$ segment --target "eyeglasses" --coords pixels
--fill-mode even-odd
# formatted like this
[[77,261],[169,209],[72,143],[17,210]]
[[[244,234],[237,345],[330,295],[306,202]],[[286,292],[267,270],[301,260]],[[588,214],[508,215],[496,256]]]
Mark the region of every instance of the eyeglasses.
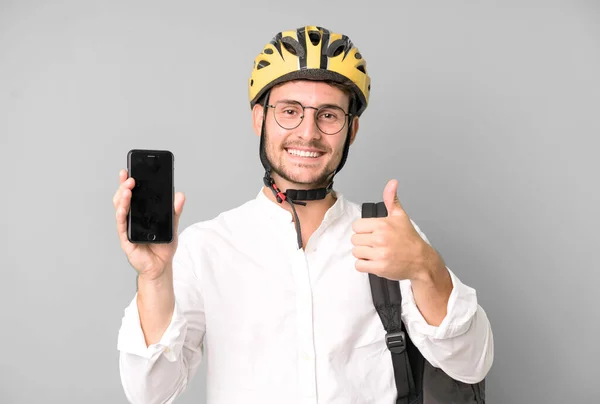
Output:
[[272,105],[267,104],[266,107],[273,108],[275,119],[279,126],[285,129],[289,130],[297,128],[303,121],[305,114],[305,109],[313,109],[316,111],[315,116],[315,122],[320,131],[328,135],[334,135],[340,132],[344,127],[348,117],[353,114],[346,113],[341,107],[333,105],[325,105],[318,108],[308,106],[304,106],[300,103],[296,101],[281,100]]

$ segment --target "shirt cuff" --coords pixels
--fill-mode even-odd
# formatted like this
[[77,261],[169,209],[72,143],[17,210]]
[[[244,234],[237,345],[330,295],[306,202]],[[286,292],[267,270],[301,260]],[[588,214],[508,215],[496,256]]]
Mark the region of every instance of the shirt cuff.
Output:
[[439,326],[433,326],[427,323],[418,308],[415,301],[410,282],[401,282],[403,318],[411,323],[407,327],[427,337],[434,339],[447,339],[455,337],[464,333],[469,329],[473,318],[477,310],[478,305],[476,293],[475,289],[463,284],[457,276],[447,267],[446,267],[451,277],[453,288],[448,301],[447,308],[447,314]]
[[124,353],[136,355],[151,361],[156,361],[161,354],[169,361],[172,362],[176,361],[180,354],[184,343],[187,326],[185,319],[176,301],[171,321],[168,327],[161,338],[157,343],[147,346],[145,340],[142,328],[141,327],[137,302],[137,292],[128,307],[124,310],[124,314],[118,336],[117,349]]

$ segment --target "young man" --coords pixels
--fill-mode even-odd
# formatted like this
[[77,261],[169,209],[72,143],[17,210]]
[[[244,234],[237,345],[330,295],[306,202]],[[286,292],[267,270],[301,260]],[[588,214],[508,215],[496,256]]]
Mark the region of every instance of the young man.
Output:
[[[380,318],[374,308],[368,278],[369,273],[399,281],[403,297],[403,319],[410,337],[426,359],[457,380],[472,384],[484,379],[494,359],[491,327],[473,289],[465,285],[448,268],[403,209],[396,194],[397,181],[390,181],[382,192],[389,216],[382,218],[361,219],[360,205],[348,200],[332,186],[334,175],[343,167],[349,147],[358,133],[358,120],[368,104],[370,82],[363,57],[347,37],[319,27],[307,27],[277,34],[258,56],[248,85],[255,132],[260,136],[260,157],[265,169],[264,186],[254,199],[213,219],[189,226],[170,245],[134,245],[127,241],[126,217],[134,181],[123,169],[114,201],[121,245],[133,267],[138,271],[138,291],[126,311],[119,334],[121,380],[128,400],[134,403],[171,403],[183,391],[203,359],[208,365],[207,396],[208,404],[258,403],[362,403],[393,404],[396,396],[393,367]],[[175,194],[175,229],[183,210],[184,195]]]

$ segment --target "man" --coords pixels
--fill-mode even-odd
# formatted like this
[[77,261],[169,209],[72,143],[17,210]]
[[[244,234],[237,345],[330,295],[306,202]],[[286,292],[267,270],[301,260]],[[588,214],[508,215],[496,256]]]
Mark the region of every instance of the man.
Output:
[[[121,245],[132,266],[138,271],[138,291],[126,311],[119,334],[121,380],[128,400],[135,403],[170,403],[181,394],[203,360],[208,365],[207,398],[209,404],[257,403],[395,403],[396,391],[392,363],[384,338],[385,332],[373,304],[367,275],[371,273],[399,281],[403,296],[403,319],[412,340],[429,362],[457,380],[472,384],[484,379],[494,359],[491,326],[472,289],[465,285],[449,270],[401,205],[396,195],[397,181],[390,181],[382,192],[389,217],[362,219],[359,205],[348,200],[332,186],[334,176],[344,165],[349,147],[357,135],[359,118],[368,104],[370,82],[363,57],[347,37],[319,27],[306,27],[277,34],[256,59],[249,86],[254,129],[260,138],[260,157],[265,169],[264,186],[254,199],[213,219],[188,226],[170,245],[132,245],[126,238],[126,214],[135,180],[122,171],[114,202]],[[184,194],[175,194],[175,229],[183,210]]]

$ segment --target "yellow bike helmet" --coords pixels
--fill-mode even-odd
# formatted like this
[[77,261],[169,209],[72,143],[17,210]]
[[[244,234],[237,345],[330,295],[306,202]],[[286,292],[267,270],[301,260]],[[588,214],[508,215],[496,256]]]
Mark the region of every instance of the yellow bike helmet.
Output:
[[370,92],[370,78],[367,73],[366,62],[352,42],[346,35],[331,32],[327,29],[316,26],[306,26],[298,29],[280,32],[265,46],[263,50],[255,59],[251,76],[248,81],[249,100],[251,109],[265,93],[274,86],[287,81],[299,79],[320,80],[331,80],[337,82],[350,84],[356,95],[355,115],[360,116],[367,106]]

